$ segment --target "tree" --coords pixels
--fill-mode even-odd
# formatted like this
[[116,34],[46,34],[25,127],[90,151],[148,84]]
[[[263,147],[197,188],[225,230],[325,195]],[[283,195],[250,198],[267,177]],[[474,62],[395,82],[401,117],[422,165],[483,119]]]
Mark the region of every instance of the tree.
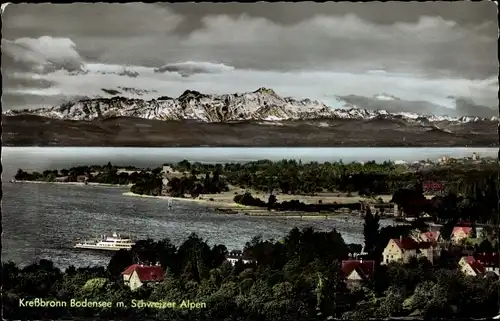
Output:
[[133,264],[133,259],[129,251],[121,249],[112,256],[109,263],[107,267],[107,270],[111,277],[116,278],[118,278],[123,271],[129,266]]
[[379,233],[380,223],[379,225],[380,218],[378,214],[373,215],[368,207],[365,213],[364,222],[364,227],[363,231],[365,242],[365,251],[372,257],[375,252],[377,242],[378,237],[379,239]]
[[440,236],[445,240],[450,240],[452,233],[456,223],[454,220],[452,220],[450,221],[445,223],[440,229]]
[[490,241],[488,239],[484,239],[479,245],[477,249],[477,252],[482,253],[490,253],[494,251],[494,248]]
[[407,216],[414,217],[418,217],[423,211],[428,209],[430,205],[429,201],[425,197],[422,192],[420,188],[416,190],[410,189],[400,189],[395,192],[392,197],[391,202],[396,204],[405,212]]
[[267,204],[268,208],[268,210],[271,210],[276,202],[277,200],[276,196],[274,194],[270,194]]
[[477,233],[476,226],[475,222],[472,223],[471,231],[469,237],[469,238],[474,239],[478,238],[477,237]]

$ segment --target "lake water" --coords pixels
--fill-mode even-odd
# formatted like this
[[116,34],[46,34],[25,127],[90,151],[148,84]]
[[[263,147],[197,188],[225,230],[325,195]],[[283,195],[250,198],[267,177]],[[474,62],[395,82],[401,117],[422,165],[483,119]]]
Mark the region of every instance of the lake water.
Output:
[[[225,162],[248,161],[265,158],[270,159],[295,158],[303,161],[372,160],[382,161],[390,159],[414,160],[424,158],[436,158],[442,155],[463,156],[476,152],[483,156],[496,156],[497,149],[406,149],[402,148],[386,149],[378,148],[296,149],[262,148],[248,149],[218,148],[166,149],[108,148],[2,148],[2,181],[3,196],[2,203],[2,261],[10,260],[22,265],[44,258],[51,259],[61,268],[69,265],[84,266],[96,264],[107,265],[110,255],[71,249],[77,239],[90,237],[114,231],[131,234],[139,238],[150,237],[154,239],[169,238],[179,245],[190,233],[195,232],[212,244],[224,244],[230,249],[240,249],[254,236],[261,233],[264,238],[280,238],[295,226],[301,227],[310,226],[320,230],[336,229],[341,232],[346,242],[363,243],[361,218],[336,217],[326,220],[309,220],[297,218],[267,218],[238,215],[223,215],[196,203],[176,201],[168,211],[167,200],[147,198],[128,197],[121,194],[128,189],[90,186],[78,186],[47,184],[14,184],[8,182],[19,168],[34,170],[55,169],[78,165],[104,164],[110,161],[117,164],[155,167],[167,162],[175,162],[185,159],[204,162]],[[393,224],[389,219],[380,225]]]

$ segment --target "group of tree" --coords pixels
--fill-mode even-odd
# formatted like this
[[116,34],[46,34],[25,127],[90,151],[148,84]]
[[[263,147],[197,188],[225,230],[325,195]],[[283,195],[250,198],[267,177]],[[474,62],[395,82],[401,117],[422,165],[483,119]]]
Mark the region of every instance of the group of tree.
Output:
[[161,172],[161,168],[149,169],[138,169],[132,166],[116,166],[109,163],[106,165],[77,166],[68,169],[54,170],[46,170],[42,172],[35,171],[30,173],[19,168],[13,179],[20,181],[36,181],[55,182],[58,178],[65,182],[77,182],[79,177],[85,177],[88,182],[119,185],[128,185],[137,183],[148,179],[152,174],[157,175]]
[[424,214],[429,214],[436,223],[440,223],[453,222],[449,224],[455,225],[459,222],[480,223],[487,223],[493,225],[498,224],[498,198],[497,194],[499,185],[497,180],[490,177],[487,185],[474,188],[474,195],[457,194],[456,192],[451,191],[428,198],[424,194],[421,182],[418,182],[412,187],[397,190],[393,195],[391,202],[395,203],[402,209],[406,216],[413,217],[420,217]]
[[264,207],[269,210],[286,211],[319,212],[333,212],[342,208],[347,208],[351,210],[361,210],[361,204],[357,202],[343,204],[333,203],[324,203],[320,202],[317,204],[307,204],[297,200],[291,200],[279,202],[278,197],[273,194],[270,194],[266,202],[257,197],[252,196],[248,191],[244,193],[235,195],[233,199],[234,202],[245,206]]
[[187,194],[192,197],[195,198],[203,194],[214,194],[223,192],[229,190],[227,182],[220,174],[220,169],[216,168],[213,173],[207,172],[203,175],[199,175],[195,170],[192,170],[190,175],[184,175],[180,177],[173,177],[168,180],[167,188],[167,192],[170,196],[177,197],[183,197]]
[[497,184],[496,179],[498,170],[496,164],[463,164],[459,166],[433,166],[421,171],[413,170],[404,165],[398,165],[391,162],[378,163],[371,161],[363,164],[359,163],[328,162],[322,163],[315,162],[305,163],[294,160],[285,160],[277,161],[263,160],[245,163],[212,164],[192,163],[185,160],[176,164],[170,164],[175,170],[187,172],[194,171],[201,173],[213,172],[217,169],[226,179],[229,184],[246,189],[251,189],[268,192],[274,190],[286,194],[314,194],[321,191],[340,192],[359,192],[370,195],[391,194],[400,189],[415,185],[416,181],[439,182],[445,192],[453,192],[473,197],[479,191],[485,192],[485,188],[492,188]]
[[[331,163],[322,163],[314,162],[308,163],[292,160],[273,161],[262,160],[248,163],[210,164],[192,163],[185,161],[170,165],[177,170],[204,174],[203,173],[217,172],[227,183],[245,189],[249,189],[271,193],[276,192],[283,194],[313,194],[321,192],[351,193],[356,192],[362,196],[374,196],[382,194],[393,194],[393,203],[399,204],[407,216],[418,216],[424,213],[430,214],[437,222],[441,223],[452,218],[458,221],[471,221],[494,224],[498,217],[497,193],[500,187],[498,180],[498,169],[496,164],[467,164],[444,166],[432,166],[421,171],[411,170],[403,165],[397,165],[391,162],[377,163],[373,162],[345,164],[341,162]],[[282,208],[302,210],[307,207],[294,200],[289,204],[281,204],[275,199],[270,207],[270,200],[261,200],[246,193],[235,197],[235,202],[245,205],[257,206],[278,209]],[[441,187],[440,191],[433,190],[434,196],[431,201],[425,197],[427,185]],[[200,189],[194,188],[196,196]],[[185,188],[174,188],[183,192]],[[319,206],[326,210],[327,206]],[[187,183],[180,186],[191,185]]]
[[[20,269],[12,263],[2,263],[3,312],[6,319],[89,317],[132,319],[218,320],[325,320],[335,317],[351,320],[419,315],[430,318],[485,317],[497,315],[498,279],[465,277],[456,270],[434,267],[424,260],[401,264],[392,263],[386,266],[377,266],[373,280],[362,283],[362,287],[350,288],[341,273],[341,260],[347,259],[350,249],[337,231],[321,232],[308,228],[301,230],[293,228],[283,240],[264,240],[258,236],[246,244],[243,253],[256,261],[247,265],[240,261],[233,266],[225,260],[227,249],[221,245],[211,246],[194,234],[178,247],[166,239],[160,241],[146,240],[138,242],[131,251],[120,251],[115,254],[107,267],[71,268],[61,271],[46,260]],[[144,286],[133,292],[123,285],[120,273],[131,264],[139,262],[160,262],[165,269],[165,280],[153,287]],[[64,308],[24,308],[19,306],[19,298],[41,298],[47,300],[83,300],[125,302],[125,307],[86,309]],[[139,309],[130,307],[132,298],[137,300],[179,302],[186,300],[206,303],[206,309]],[[378,224],[371,222],[372,229]]]

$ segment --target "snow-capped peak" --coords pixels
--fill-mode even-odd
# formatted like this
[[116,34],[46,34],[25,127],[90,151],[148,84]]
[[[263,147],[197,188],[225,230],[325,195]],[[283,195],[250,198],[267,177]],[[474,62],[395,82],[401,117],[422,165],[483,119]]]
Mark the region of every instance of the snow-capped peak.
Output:
[[[187,90],[177,98],[173,98],[164,96],[149,100],[137,99],[132,99],[121,97],[84,99],[50,108],[43,108],[31,110],[10,110],[4,113],[8,116],[30,114],[59,119],[90,121],[97,118],[102,118],[122,116],[161,120],[177,120],[188,119],[209,122],[226,122],[247,120],[270,121],[317,119],[401,119],[408,121],[451,121],[466,122],[483,120],[490,121],[476,117],[466,117],[456,118],[443,116],[425,115],[404,112],[398,113],[390,113],[385,110],[372,110],[356,108],[342,109],[333,109],[320,102],[307,99],[298,100],[290,97],[280,97],[270,88],[260,88],[253,92],[229,94],[206,94],[191,90]],[[497,121],[498,117],[490,120]]]

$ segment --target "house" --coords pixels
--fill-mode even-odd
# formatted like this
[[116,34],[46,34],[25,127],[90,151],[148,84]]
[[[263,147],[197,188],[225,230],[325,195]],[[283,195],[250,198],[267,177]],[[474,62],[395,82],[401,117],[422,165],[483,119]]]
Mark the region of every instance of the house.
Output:
[[486,271],[485,267],[480,263],[472,256],[463,256],[458,263],[460,271],[466,275],[470,276],[474,276],[483,275]]
[[393,215],[396,217],[402,217],[404,213],[403,214],[402,208],[401,208],[396,204],[394,202],[393,209]]
[[448,156],[443,156],[439,158],[438,161],[439,164],[448,164],[446,163],[450,162],[451,158]]
[[129,170],[125,168],[119,168],[121,169],[117,169],[117,174],[126,173],[130,175],[131,174],[135,173],[139,173],[141,171],[139,170]]
[[122,274],[125,285],[129,286],[131,290],[135,290],[139,288],[145,284],[154,284],[160,282],[164,280],[164,273],[163,268],[159,265],[153,265],[133,264],[126,269]]
[[438,242],[440,239],[440,232],[438,231],[427,231],[429,232],[424,232],[420,234],[420,239],[425,242]]
[[363,281],[369,281],[373,278],[375,269],[375,261],[371,260],[343,260],[341,267],[343,277],[346,279],[348,286],[352,288],[360,286]]
[[487,272],[492,272],[496,274],[496,275],[500,275],[500,253],[498,252],[495,252],[491,253],[483,253],[476,255],[476,260],[484,266]]
[[472,227],[454,227],[451,236],[451,240],[456,243],[458,243],[463,240],[464,240],[469,237],[472,231]]
[[162,167],[162,173],[166,174],[173,173],[174,171],[171,166],[165,165],[163,166]]
[[233,266],[240,260],[245,264],[256,262],[254,260],[250,258],[246,255],[245,256],[241,250],[232,250],[234,251],[230,251],[226,257],[226,260],[230,262]]
[[68,182],[69,177],[67,176],[61,176],[63,177],[59,177],[55,178],[55,182]]
[[426,257],[431,263],[434,263],[434,259],[438,256],[439,251],[435,242],[420,242],[410,237],[400,237],[400,239],[390,239],[386,247],[383,252],[383,259],[381,264],[387,264],[391,262],[397,262],[408,263],[412,257],[418,258],[422,257]]
[[76,178],[77,182],[86,182],[88,181],[88,177],[85,175],[78,175]]
[[172,173],[174,173],[174,171],[171,166],[162,166],[162,173],[161,171],[162,177],[162,188],[161,195],[168,195],[168,184],[172,177]]

